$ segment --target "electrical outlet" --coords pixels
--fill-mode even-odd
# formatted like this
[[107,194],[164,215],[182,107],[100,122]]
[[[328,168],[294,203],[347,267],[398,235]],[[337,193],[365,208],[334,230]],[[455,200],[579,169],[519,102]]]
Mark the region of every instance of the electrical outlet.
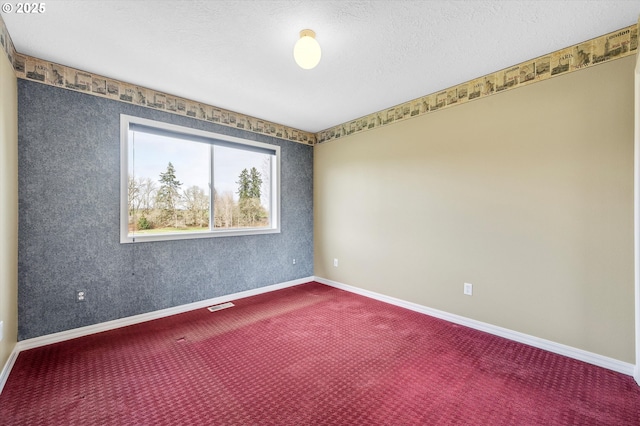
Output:
[[297,259],[293,258],[292,263],[294,266],[296,264],[296,260]]
[[338,267],[338,259],[336,258],[334,258],[333,262],[333,266],[336,267]]
[[469,283],[464,283],[464,293],[465,295],[469,295],[471,296],[473,292],[473,284]]
[[76,293],[76,301],[79,302],[84,302],[86,299],[86,291],[84,290],[77,290]]

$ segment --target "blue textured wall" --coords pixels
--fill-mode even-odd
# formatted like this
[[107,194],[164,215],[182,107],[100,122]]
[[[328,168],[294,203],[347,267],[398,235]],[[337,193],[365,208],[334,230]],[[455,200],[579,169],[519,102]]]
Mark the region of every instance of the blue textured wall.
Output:
[[[242,291],[313,275],[312,147],[179,116],[19,79],[19,340],[30,338]],[[244,138],[281,146],[281,234],[276,234],[128,244],[119,243],[120,197],[120,114],[127,114]],[[75,302],[75,291],[79,289],[87,290],[87,302]]]

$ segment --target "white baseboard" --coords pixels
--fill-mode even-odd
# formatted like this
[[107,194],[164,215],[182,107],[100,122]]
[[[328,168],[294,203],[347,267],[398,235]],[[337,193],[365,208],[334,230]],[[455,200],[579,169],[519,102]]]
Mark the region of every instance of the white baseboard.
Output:
[[[585,362],[630,376],[634,376],[635,365],[611,358],[551,341],[468,318],[388,296],[319,277],[313,277],[317,282],[384,302],[461,325],[505,338]],[[636,376],[636,381],[640,381]]]
[[314,281],[424,314],[435,317],[515,341],[562,355],[634,377],[640,385],[640,369],[632,364],[586,351],[489,324],[377,293],[319,277],[308,277],[214,298],[179,306],[102,323],[20,341],[16,345],[0,373],[0,394],[20,351],[35,348],[92,334],[165,317],[230,301],[261,294]]
[[60,342],[88,335],[165,317],[226,302],[269,292],[306,283],[312,281],[313,277],[299,279],[258,288],[183,305],[119,319],[97,324],[51,334],[34,338],[24,340],[17,343],[16,348],[18,352],[25,350]]
[[123,327],[169,316],[226,302],[269,292],[306,283],[314,280],[312,276],[304,278],[276,284],[192,303],[147,313],[123,318],[93,325],[24,340],[17,343],[0,373],[0,395],[9,376],[11,370],[20,352],[24,350],[31,349],[76,338]]
[[38,337],[19,341],[15,346],[0,374],[0,395],[2,391],[20,351],[35,348],[72,339],[118,328],[165,317],[230,301],[261,294],[302,284],[313,281],[313,276],[244,291],[232,294],[174,307],[106,322]]
[[17,358],[19,351],[14,347],[0,374],[0,395],[9,376],[9,374]]

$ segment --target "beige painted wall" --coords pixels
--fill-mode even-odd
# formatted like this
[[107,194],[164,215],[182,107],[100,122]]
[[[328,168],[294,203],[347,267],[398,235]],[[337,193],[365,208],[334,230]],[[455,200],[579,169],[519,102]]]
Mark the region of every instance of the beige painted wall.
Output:
[[4,323],[3,332],[4,336],[0,344],[0,371],[5,364],[17,341],[17,262],[18,240],[18,174],[17,133],[17,81],[12,67],[4,52],[0,52],[0,237],[0,320]]
[[[316,146],[314,154],[315,275],[621,360],[634,363],[633,165],[633,57],[628,57],[469,103]],[[463,282],[474,284],[474,296],[463,296]],[[333,258],[339,258],[339,267],[333,267]]]

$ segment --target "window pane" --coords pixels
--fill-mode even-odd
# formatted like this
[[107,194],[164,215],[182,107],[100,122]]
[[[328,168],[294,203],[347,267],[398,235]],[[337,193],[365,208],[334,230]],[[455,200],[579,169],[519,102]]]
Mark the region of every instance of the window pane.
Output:
[[271,181],[274,156],[266,153],[251,151],[216,145],[214,149],[214,212],[213,225],[215,229],[234,228],[258,228],[271,227],[272,215],[272,204]]
[[125,243],[280,233],[279,189],[280,167],[280,146],[263,143],[121,114],[121,213],[120,242]]
[[210,163],[210,145],[166,136],[156,135],[138,131],[130,131],[128,183],[129,220],[128,227],[129,236],[171,233],[188,233],[209,231]]

